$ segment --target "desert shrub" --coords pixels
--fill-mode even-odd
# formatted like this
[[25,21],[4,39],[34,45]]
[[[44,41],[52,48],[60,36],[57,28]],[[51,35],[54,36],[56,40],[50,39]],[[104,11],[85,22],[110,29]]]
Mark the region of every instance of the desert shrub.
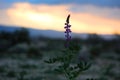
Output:
[[28,49],[27,53],[27,57],[32,58],[42,58],[43,55],[42,54],[38,48],[32,46]]
[[90,48],[89,51],[91,53],[92,57],[98,56],[102,51],[101,47],[97,46],[94,46]]
[[12,33],[5,31],[1,31],[0,34],[0,52],[5,52],[11,45],[11,39]]
[[9,71],[6,76],[9,77],[16,77],[16,72],[14,71]]
[[103,42],[103,38],[96,34],[89,34],[87,40],[86,41],[87,43],[92,45],[101,44]]
[[30,80],[43,80],[43,77],[42,76],[38,76],[40,77],[33,78]]
[[0,51],[2,55],[2,52],[5,52],[10,46],[10,42],[7,40],[0,40]]
[[5,31],[1,31],[0,34],[0,40],[7,40],[11,41],[12,39],[12,35],[13,37],[12,32]]
[[26,64],[19,66],[24,69],[30,69],[37,68],[37,66],[35,65]]
[[6,69],[2,66],[0,66],[0,73],[2,73],[6,71]]
[[27,29],[23,28],[22,28],[18,30],[13,31],[15,32],[1,31],[0,34],[0,52],[4,52],[9,48],[19,43],[30,43],[30,38],[29,31]]
[[17,80],[29,80],[24,78],[24,77],[27,73],[27,72],[23,70],[24,71],[19,72],[19,77],[17,77]]
[[13,32],[13,44],[22,43],[26,43],[24,42],[29,43],[30,41],[30,37],[29,32],[26,28],[22,28],[19,30],[17,30]]
[[24,43],[20,43],[22,44],[18,44],[14,46],[9,48],[8,51],[8,53],[26,53],[28,48],[28,45]]
[[120,54],[120,48],[115,48],[114,51],[119,54]]
[[[114,75],[114,71],[112,69],[114,68],[114,64],[110,64],[106,66],[105,65],[102,69],[101,67],[100,75],[98,79],[99,80],[109,80],[109,77],[113,77]],[[111,78],[111,80],[112,80],[112,79]]]

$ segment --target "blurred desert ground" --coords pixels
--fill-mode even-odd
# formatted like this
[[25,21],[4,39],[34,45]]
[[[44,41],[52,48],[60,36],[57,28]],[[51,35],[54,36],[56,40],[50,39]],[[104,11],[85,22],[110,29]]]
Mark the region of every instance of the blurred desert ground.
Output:
[[[60,73],[57,73],[52,70],[59,64],[53,64],[51,65],[44,63],[44,60],[48,59],[57,55],[61,55],[61,50],[64,49],[65,38],[52,38],[39,35],[30,37],[30,34],[28,30],[24,28],[23,28],[16,30],[12,31],[8,31],[2,30],[0,32],[0,80],[65,80],[64,76]],[[81,60],[80,58],[82,57],[89,62],[93,63],[92,64],[92,65],[89,70],[88,70],[84,72],[79,76],[77,80],[85,80],[88,78],[93,78],[99,80],[120,80],[120,35],[116,34],[115,34],[113,38],[109,39],[106,39],[96,34],[88,34],[88,37],[86,38],[82,38],[78,37],[72,38],[73,43],[74,42],[77,42],[80,46],[81,49],[80,50],[76,59]]]

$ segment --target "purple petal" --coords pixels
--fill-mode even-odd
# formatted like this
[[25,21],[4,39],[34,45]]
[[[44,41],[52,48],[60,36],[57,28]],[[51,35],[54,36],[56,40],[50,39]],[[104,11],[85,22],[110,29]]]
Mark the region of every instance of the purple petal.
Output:
[[71,25],[68,25],[68,27],[71,27]]

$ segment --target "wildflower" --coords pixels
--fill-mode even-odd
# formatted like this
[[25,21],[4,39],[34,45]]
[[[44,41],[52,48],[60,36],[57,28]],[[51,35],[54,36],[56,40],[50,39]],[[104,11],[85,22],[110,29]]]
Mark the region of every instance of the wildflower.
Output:
[[70,14],[69,14],[66,20],[65,27],[64,27],[66,31],[64,32],[65,34],[66,40],[65,47],[68,47],[69,45],[69,43],[71,39],[70,33],[72,32],[70,28],[71,26],[69,23]]

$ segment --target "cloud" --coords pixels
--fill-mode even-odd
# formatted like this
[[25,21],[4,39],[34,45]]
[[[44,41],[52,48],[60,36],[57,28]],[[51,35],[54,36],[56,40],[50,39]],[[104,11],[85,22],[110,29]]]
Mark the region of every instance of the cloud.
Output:
[[66,0],[62,1],[64,0],[41,0],[43,1],[39,0],[29,0],[28,2],[36,4],[40,3],[38,4],[53,4],[51,5],[56,4],[54,5],[59,4],[72,4],[85,5],[89,5],[89,4],[102,7],[119,7],[120,9],[120,0],[68,0],[70,1]]
[[61,24],[63,27],[63,24],[65,20],[60,16],[66,16],[64,15],[68,13],[66,11],[67,7],[65,6],[60,5],[58,6],[59,5],[54,6],[44,5],[45,4],[41,5],[33,5],[26,3],[17,3],[13,5],[13,7],[7,10],[7,13],[9,17],[14,25],[19,25],[29,27],[33,27],[39,29],[37,28],[44,29],[55,29],[60,30],[62,29]]
[[85,5],[90,5],[88,4],[102,7],[119,7],[120,9],[120,0],[68,0],[70,1],[66,0],[1,0],[0,2],[11,3],[25,2],[27,2],[33,4],[47,4],[52,5],[65,4],[72,4]]
[[[82,4],[87,4],[90,5],[88,4],[100,7],[119,7],[120,9],[120,1],[118,0],[74,0],[73,3],[76,3],[81,5]],[[71,0],[71,1],[72,1],[73,0]]]
[[[0,24],[12,25],[28,27],[39,29],[49,29],[61,31],[64,31],[64,26],[65,20],[68,14],[70,13],[71,14],[70,23],[72,24],[72,28],[71,26],[73,32],[82,33],[90,33],[107,34],[111,34],[117,32],[115,33],[120,33],[120,20],[119,15],[113,15],[115,14],[119,14],[119,9],[111,8],[104,8],[102,11],[102,8],[94,6],[88,5],[81,5],[81,6],[73,4],[65,5],[56,5],[38,4],[38,5],[27,3],[15,3],[16,4],[12,4],[14,5],[3,12],[6,14],[2,15],[9,20],[7,22],[6,24],[5,20],[0,19]],[[112,18],[111,16],[112,14]]]
[[11,23],[11,19],[10,21],[8,14],[7,16],[6,10],[0,10],[0,24],[6,25],[9,24],[7,25],[12,25]]
[[120,12],[120,8],[114,8],[104,7],[100,7],[92,5],[75,5],[77,4],[73,5],[72,6],[70,9],[71,11],[81,13],[85,13],[94,14],[96,16],[104,17],[111,18],[120,19],[120,14],[119,16]]

